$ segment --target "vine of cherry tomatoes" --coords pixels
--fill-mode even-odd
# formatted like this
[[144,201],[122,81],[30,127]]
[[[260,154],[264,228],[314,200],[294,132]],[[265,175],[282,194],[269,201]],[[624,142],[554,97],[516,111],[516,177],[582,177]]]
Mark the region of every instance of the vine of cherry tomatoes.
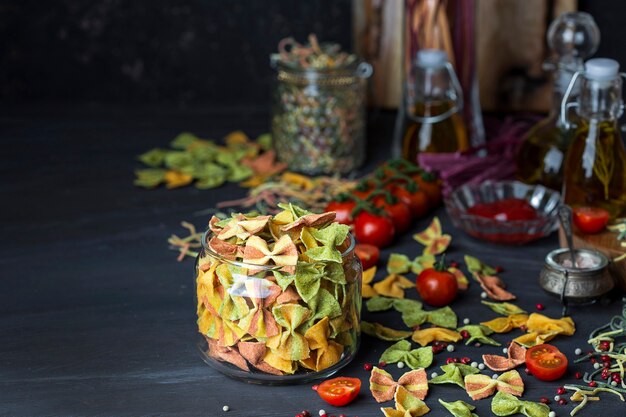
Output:
[[439,205],[442,199],[440,182],[435,175],[425,171],[418,166],[404,160],[391,160],[381,166],[370,176],[361,181],[351,193],[339,195],[326,206],[325,211],[336,211],[336,221],[343,224],[352,225],[355,236],[358,243],[373,245],[379,248],[385,247],[392,243],[396,235],[406,232],[415,220],[423,217],[431,210]]

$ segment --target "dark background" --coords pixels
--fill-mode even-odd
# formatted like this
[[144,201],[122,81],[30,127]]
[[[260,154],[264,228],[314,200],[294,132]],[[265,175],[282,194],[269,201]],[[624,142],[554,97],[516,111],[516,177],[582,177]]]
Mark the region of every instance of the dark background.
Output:
[[[281,38],[292,35],[303,42],[309,33],[316,33],[320,39],[336,41],[348,49],[352,44],[351,15],[352,0],[159,0],[155,1],[107,0],[0,0],[0,98],[6,104],[34,101],[80,101],[144,103],[191,104],[234,106],[243,104],[264,105],[269,101],[271,71],[268,58]],[[613,57],[626,64],[626,50],[620,46],[626,35],[624,22],[626,6],[622,0],[582,0],[579,8],[592,14],[600,27],[602,38],[600,49],[596,55]]]

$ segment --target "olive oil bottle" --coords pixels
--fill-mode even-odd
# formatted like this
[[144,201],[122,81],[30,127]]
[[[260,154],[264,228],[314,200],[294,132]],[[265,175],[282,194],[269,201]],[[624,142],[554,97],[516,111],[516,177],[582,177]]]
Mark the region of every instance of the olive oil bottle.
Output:
[[[575,105],[578,117],[576,126],[571,126],[573,139],[565,161],[563,194],[565,203],[574,207],[581,206],[599,207],[608,211],[612,219],[626,215],[626,150],[619,131],[618,120],[622,112],[622,80],[619,73],[619,64],[611,59],[600,58],[586,61],[585,71],[581,78],[580,93]],[[563,121],[568,125],[567,114],[562,113]],[[571,88],[576,81],[576,75],[570,84]],[[563,100],[567,100],[567,93]]]
[[461,87],[452,66],[449,62],[445,51],[433,49],[425,49],[418,51],[414,66],[414,83],[407,93],[406,111],[402,112],[404,119],[403,134],[397,137],[400,143],[394,143],[394,155],[415,162],[420,152],[453,152],[466,150],[469,146],[468,134],[461,111],[463,104]]
[[[583,12],[563,13],[551,23],[547,35],[548,44],[554,56],[545,62],[544,67],[553,71],[552,76],[554,85],[552,106],[548,115],[529,130],[519,148],[516,160],[517,178],[522,181],[529,184],[540,184],[556,190],[561,190],[563,178],[563,165],[566,153],[571,140],[571,134],[561,122],[560,115],[561,103],[565,92],[574,74],[583,70],[583,60],[593,54],[598,49],[600,36],[599,30],[591,15]],[[578,91],[572,91],[570,95],[570,100],[574,99]]]

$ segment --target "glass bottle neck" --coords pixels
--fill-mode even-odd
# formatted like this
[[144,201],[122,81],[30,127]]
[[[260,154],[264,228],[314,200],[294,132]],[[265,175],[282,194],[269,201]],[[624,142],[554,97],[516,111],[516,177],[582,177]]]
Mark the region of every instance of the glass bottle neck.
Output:
[[610,80],[601,80],[601,81],[584,78],[581,84],[581,92],[578,98],[578,115],[585,120],[604,121],[615,121],[621,116],[623,104],[622,99],[622,82],[620,77]]

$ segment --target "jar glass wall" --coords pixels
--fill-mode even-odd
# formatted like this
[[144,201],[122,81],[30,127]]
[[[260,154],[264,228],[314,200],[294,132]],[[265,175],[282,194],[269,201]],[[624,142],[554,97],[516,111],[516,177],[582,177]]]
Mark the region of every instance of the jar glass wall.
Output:
[[372,70],[370,64],[356,62],[346,66],[330,69],[298,69],[278,62],[273,98],[272,131],[274,147],[279,159],[289,165],[289,169],[309,174],[323,174],[346,173],[357,168],[363,163],[365,155],[366,91],[366,80],[371,74]]
[[[332,280],[332,275],[312,277],[313,282],[296,284],[295,279],[290,282],[279,266],[257,265],[231,260],[214,252],[203,239],[204,247],[197,259],[196,270],[197,321],[199,334],[198,347],[205,362],[223,374],[246,382],[273,385],[305,382],[330,376],[346,365],[355,357],[360,341],[360,322],[362,266],[354,252],[354,238],[349,236],[340,248],[342,261],[337,267],[342,268],[345,282],[340,285]],[[307,303],[298,293],[304,291],[300,286],[311,285],[318,289]]]

